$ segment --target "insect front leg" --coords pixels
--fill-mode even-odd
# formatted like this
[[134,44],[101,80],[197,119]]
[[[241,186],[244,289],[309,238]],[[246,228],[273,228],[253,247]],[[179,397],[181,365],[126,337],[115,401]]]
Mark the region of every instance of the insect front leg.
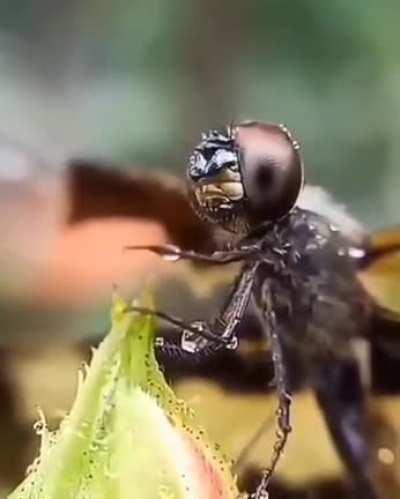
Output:
[[[181,334],[180,348],[185,352],[193,354],[197,354],[207,350],[217,350],[221,348],[235,349],[237,345],[237,340],[236,333],[239,325],[243,317],[250,298],[255,274],[258,265],[257,261],[245,266],[236,281],[232,290],[221,312],[214,321],[210,322],[199,320],[188,323],[166,313],[142,307],[130,307],[131,311],[141,313],[147,315],[153,315],[167,322],[180,330]],[[156,343],[160,348],[164,348],[165,352],[177,352],[177,344],[163,337],[159,337]]]
[[[226,348],[235,349],[238,342],[236,334],[239,325],[243,317],[251,295],[256,270],[259,263],[253,263],[245,266],[236,281],[230,294],[220,313],[212,322],[202,321],[196,321],[196,326],[216,336],[224,343]],[[187,351],[194,352],[206,346],[204,339],[189,330],[185,330],[182,336],[182,348]]]
[[[182,336],[179,339],[164,335],[157,336],[155,340],[155,347],[168,357],[179,358],[184,354],[189,352],[193,356],[193,360],[200,361],[219,351],[222,347],[227,347],[227,341],[216,334],[209,328],[207,323],[202,321],[196,321],[188,323],[181,319],[160,311],[145,307],[136,306],[132,306],[128,309],[132,312],[144,315],[150,315],[159,318],[180,331]],[[189,335],[194,338],[196,349],[192,346],[185,348],[186,336]]]
[[149,251],[158,255],[169,261],[188,260],[197,263],[207,263],[219,265],[223,265],[231,263],[238,262],[245,260],[259,251],[259,247],[256,245],[242,246],[235,249],[223,251],[216,251],[210,254],[205,254],[190,250],[185,250],[173,245],[141,245],[139,246],[126,246],[124,250],[135,250],[133,251],[144,250]]

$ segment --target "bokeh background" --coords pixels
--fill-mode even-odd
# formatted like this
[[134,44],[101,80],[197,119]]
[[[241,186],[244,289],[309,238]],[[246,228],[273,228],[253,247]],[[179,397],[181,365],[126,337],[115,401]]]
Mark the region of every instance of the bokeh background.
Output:
[[78,340],[98,337],[107,327],[106,306],[114,283],[126,282],[153,270],[157,260],[146,255],[128,260],[119,251],[126,243],[164,241],[165,233],[156,223],[116,220],[70,228],[64,224],[68,195],[64,187],[66,162],[75,158],[92,158],[111,165],[144,171],[161,170],[183,176],[187,157],[202,130],[247,118],[286,123],[302,141],[309,181],[326,187],[370,229],[399,223],[400,159],[400,32],[398,28],[400,8],[397,0],[329,0],[273,0],[241,2],[233,0],[117,0],[112,2],[104,0],[1,0],[0,7],[0,309],[2,425],[2,443],[8,450],[0,459],[0,480],[3,492],[19,480],[37,445],[29,427],[36,417],[35,406],[40,404],[55,422],[68,407],[74,395],[77,368],[86,354]]
[[333,190],[361,219],[374,226],[398,222],[397,194],[400,184],[399,156],[400,112],[399,81],[400,75],[398,15],[399,7],[396,0],[375,1],[367,0],[321,2],[317,0],[270,0],[253,2],[152,0],[106,2],[101,0],[71,1],[24,0],[18,3],[3,0],[0,5],[0,106],[1,116],[0,133],[6,138],[20,142],[49,159],[88,155],[160,165],[182,172],[188,152],[198,138],[200,130],[244,118],[254,118],[285,123],[295,131],[304,144],[309,178]]

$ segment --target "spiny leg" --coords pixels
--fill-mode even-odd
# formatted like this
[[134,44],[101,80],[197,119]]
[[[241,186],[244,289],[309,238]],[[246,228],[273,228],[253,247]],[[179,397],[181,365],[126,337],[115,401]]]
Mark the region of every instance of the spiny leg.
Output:
[[209,263],[222,265],[242,261],[259,251],[258,246],[254,245],[243,247],[238,249],[234,249],[226,251],[216,251],[210,254],[204,254],[189,250],[183,250],[176,246],[172,245],[140,245],[136,246],[126,246],[124,250],[132,250],[136,251],[140,250],[144,250],[152,252],[162,257],[167,260],[174,261],[184,259],[199,263]]
[[[130,311],[144,314],[156,316],[178,328],[182,331],[181,342],[181,347],[183,351],[195,354],[210,347],[215,350],[222,347],[233,349],[237,347],[237,343],[236,332],[244,314],[251,294],[254,278],[258,263],[256,262],[245,266],[237,279],[225,305],[222,311],[213,322],[209,323],[206,321],[194,321],[189,324],[180,319],[159,311],[144,307],[138,307],[134,306],[130,307]],[[176,342],[170,342],[165,338],[159,338],[157,341],[159,348],[165,346],[166,351],[176,352]]]
[[264,316],[272,353],[275,377],[274,379],[279,401],[276,413],[277,430],[276,431],[276,440],[273,447],[273,451],[270,463],[266,469],[259,485],[253,497],[255,499],[268,499],[268,488],[270,480],[283,453],[291,430],[290,419],[290,409],[292,399],[288,385],[288,381],[278,329],[276,318],[272,303],[270,290],[265,286],[264,301]]
[[369,444],[365,398],[357,362],[352,359],[330,359],[329,362],[320,362],[314,367],[315,378],[314,385],[317,399],[333,439],[342,458],[352,476],[354,484],[354,496],[363,499],[375,499],[379,497],[371,474],[371,450]]
[[269,430],[274,423],[275,419],[274,414],[269,414],[264,420],[254,433],[250,439],[242,449],[234,464],[233,470],[235,474],[239,475],[241,470],[245,465],[248,458],[249,454],[253,448],[263,436],[267,430]]
[[[226,346],[227,340],[213,332],[206,321],[195,321],[188,323],[179,318],[173,316],[164,312],[145,307],[135,306],[129,307],[129,311],[145,315],[149,315],[157,317],[182,330],[184,334],[190,333],[205,340],[213,342],[222,346]],[[160,345],[161,341],[159,341]]]

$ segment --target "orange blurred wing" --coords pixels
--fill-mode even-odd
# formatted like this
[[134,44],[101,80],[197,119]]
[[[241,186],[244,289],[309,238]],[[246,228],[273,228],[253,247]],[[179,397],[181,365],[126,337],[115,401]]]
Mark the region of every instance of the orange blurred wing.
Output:
[[370,237],[365,256],[362,260],[358,276],[365,289],[376,302],[383,312],[390,315],[392,319],[400,320],[400,227],[393,228],[373,233]]

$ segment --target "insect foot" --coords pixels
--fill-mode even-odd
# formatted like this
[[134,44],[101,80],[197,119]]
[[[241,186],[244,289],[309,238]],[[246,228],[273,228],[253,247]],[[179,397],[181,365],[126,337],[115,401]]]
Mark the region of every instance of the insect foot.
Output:
[[209,343],[209,340],[193,332],[194,331],[184,330],[181,337],[181,346],[184,351],[190,353],[197,353],[201,351],[207,347]]
[[181,338],[181,348],[188,353],[196,353],[208,349],[217,350],[215,349],[225,348],[233,350],[237,348],[238,342],[236,336],[230,337],[225,337],[214,332],[210,326],[206,321],[193,321],[185,330],[184,328]]

